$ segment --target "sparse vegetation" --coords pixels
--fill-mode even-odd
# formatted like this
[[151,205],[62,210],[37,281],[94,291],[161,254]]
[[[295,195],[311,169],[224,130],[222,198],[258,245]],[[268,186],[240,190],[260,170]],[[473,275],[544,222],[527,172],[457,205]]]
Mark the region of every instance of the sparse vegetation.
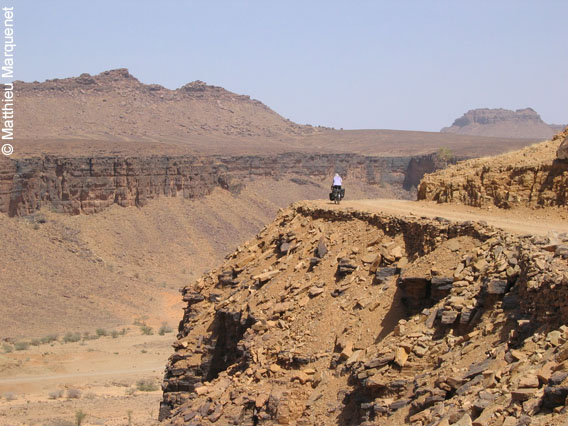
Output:
[[51,334],[41,338],[41,343],[44,344],[48,344],[57,341],[58,337],[56,334]]
[[9,343],[4,343],[2,346],[4,353],[10,353],[14,350],[13,349],[12,345],[8,344]]
[[145,315],[140,317],[135,318],[133,325],[141,326],[146,325],[146,321],[148,318],[149,317]]
[[143,335],[153,335],[153,328],[146,325],[142,325],[140,328],[141,331]]
[[437,156],[442,160],[447,162],[452,161],[455,157],[455,156],[452,150],[446,147],[440,147],[438,151],[437,152]]
[[31,340],[30,344],[33,346],[39,346],[41,344],[41,340],[37,338],[35,338]]
[[12,401],[16,399],[16,397],[15,393],[11,392],[7,392],[2,395],[2,396],[5,400],[10,401]]
[[96,394],[93,392],[89,392],[85,394],[84,398],[87,399],[92,400],[96,398]]
[[147,324],[146,321],[148,318],[147,316],[142,316],[144,317],[139,317],[134,320],[134,325],[143,326],[144,326]]
[[150,392],[158,390],[158,386],[154,380],[150,379],[141,379],[137,381],[136,386],[137,390],[144,392]]
[[67,389],[66,395],[68,399],[79,399],[81,396],[81,392],[79,389],[73,388],[69,388],[71,389]]
[[97,334],[92,335],[88,332],[84,332],[83,335],[83,341],[94,340],[100,339],[98,338],[101,337]]
[[77,332],[73,333],[74,332],[68,332],[64,335],[63,340],[64,341],[62,342],[67,343],[77,342],[81,340],[81,334]]
[[136,392],[136,388],[132,387],[130,387],[125,390],[125,394],[129,396],[134,395]]
[[167,333],[171,333],[173,330],[165,321],[160,328],[158,334],[162,336]]
[[29,348],[30,344],[29,342],[23,341],[19,341],[21,342],[16,342],[14,345],[15,350],[18,351],[26,350]]
[[108,336],[108,331],[102,328],[98,328],[96,331],[96,335],[100,337],[104,336]]
[[116,330],[113,330],[111,333],[112,338],[114,339],[118,338],[119,334],[120,333]]
[[64,390],[57,390],[50,392],[48,395],[49,399],[57,399],[62,397],[64,392],[62,391]]
[[81,426],[83,421],[87,415],[87,414],[82,411],[83,410],[78,410],[75,414],[76,426]]

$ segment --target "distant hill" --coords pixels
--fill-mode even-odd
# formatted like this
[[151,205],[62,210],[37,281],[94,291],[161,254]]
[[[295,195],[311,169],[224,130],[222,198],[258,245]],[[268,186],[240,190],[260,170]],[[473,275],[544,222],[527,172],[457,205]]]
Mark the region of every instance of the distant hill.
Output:
[[298,125],[284,118],[259,101],[199,81],[189,83],[175,90],[171,90],[159,85],[142,83],[125,69],[117,69],[103,72],[94,76],[86,73],[76,77],[29,83],[19,81],[15,82],[17,101],[17,133],[19,138],[66,138],[99,139],[109,137],[144,140],[183,139],[190,135],[209,135],[247,137],[256,136],[265,137],[281,135],[302,135],[315,133],[316,129],[310,126]]
[[503,109],[492,109],[485,108],[470,110],[461,117],[455,120],[452,126],[441,129],[442,133],[453,133],[480,136],[522,138],[529,138],[548,139],[563,128],[563,125],[548,124],[543,121],[538,113],[531,108],[519,109],[515,111]]
[[15,153],[13,157],[26,157],[44,154],[69,156],[142,155],[231,154],[263,154],[289,152],[345,152],[368,155],[394,155],[411,156],[432,153],[444,146],[460,156],[476,156],[496,154],[525,146],[532,141],[525,138],[492,137],[395,130],[336,130],[320,126],[302,125],[286,119],[258,100],[197,80],[174,90],[155,84],[143,84],[124,67],[92,75],[85,73],[77,77],[49,80],[42,82],[15,82],[16,106]]

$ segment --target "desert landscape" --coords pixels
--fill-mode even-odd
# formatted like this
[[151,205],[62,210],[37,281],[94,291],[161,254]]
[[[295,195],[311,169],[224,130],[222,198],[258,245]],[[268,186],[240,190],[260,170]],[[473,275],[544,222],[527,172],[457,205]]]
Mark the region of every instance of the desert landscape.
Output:
[[[135,2],[49,2],[4,7],[3,108],[0,179],[0,426],[267,425],[558,426],[568,424],[568,126],[561,100],[565,98],[560,5],[433,3],[360,2],[271,2]],[[330,201],[334,175],[340,175],[346,199]]]
[[[108,424],[294,424],[428,424],[437,419],[453,423],[463,418],[511,418],[524,415],[518,397],[506,405],[504,372],[498,372],[502,386],[488,401],[499,403],[499,411],[481,409],[464,397],[457,404],[431,407],[435,402],[449,401],[460,383],[458,370],[495,345],[513,345],[494,332],[483,331],[497,314],[511,327],[499,296],[478,295],[495,301],[486,309],[474,308],[488,302],[469,300],[487,278],[488,269],[457,273],[453,271],[469,250],[478,254],[495,228],[505,240],[531,234],[545,240],[566,233],[564,166],[554,159],[562,136],[534,146],[537,139],[394,131],[347,131],[296,125],[257,101],[197,81],[174,91],[140,83],[124,69],[98,75],[15,85],[25,123],[17,154],[0,162],[0,227],[5,254],[1,259],[3,349],[0,380],[0,424]],[[454,358],[453,380],[430,393],[407,394],[419,368],[428,381],[440,373],[430,360],[428,340],[451,341],[446,353]],[[349,200],[336,207],[323,200],[333,171],[340,171],[348,185]],[[429,303],[420,295],[436,278],[444,289]],[[175,117],[183,124],[185,110],[196,111],[186,125],[176,127],[150,117]],[[523,151],[454,164],[459,160],[497,154],[525,147]],[[465,357],[459,340],[480,349]],[[112,122],[123,115],[130,117],[132,127]],[[485,178],[471,190],[479,166]],[[486,179],[488,164],[496,164],[490,183]],[[370,357],[376,344],[380,344],[379,362]],[[391,389],[388,379],[394,372],[400,383]],[[535,387],[527,399],[544,398]],[[317,198],[314,204],[289,204]],[[122,136],[115,135],[115,127],[125,130]],[[421,349],[411,343],[418,337]]]

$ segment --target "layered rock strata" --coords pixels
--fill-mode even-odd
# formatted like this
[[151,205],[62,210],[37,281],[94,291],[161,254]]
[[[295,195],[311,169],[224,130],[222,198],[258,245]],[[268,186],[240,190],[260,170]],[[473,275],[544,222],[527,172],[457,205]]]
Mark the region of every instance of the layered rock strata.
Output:
[[237,193],[247,179],[265,176],[276,178],[284,175],[318,179],[330,178],[337,171],[343,175],[347,184],[354,181],[377,185],[391,185],[399,189],[408,189],[417,185],[424,172],[435,170],[445,164],[432,155],[417,157],[375,157],[347,154],[321,154],[290,153],[273,156],[212,156],[208,157],[192,156],[168,157],[82,157],[70,158],[52,157],[6,160],[0,161],[0,212],[13,216],[27,215],[43,207],[70,214],[95,213],[115,204],[123,206],[143,206],[148,200],[162,196],[192,198],[207,195],[217,186]]
[[187,305],[163,384],[164,396],[159,416],[170,424],[233,424],[237,425],[284,424],[358,424],[487,425],[518,424],[536,416],[562,422],[568,387],[568,374],[564,373],[568,352],[568,299],[567,234],[544,238],[514,236],[481,224],[389,216],[355,211],[324,210],[303,202],[283,211],[260,234],[230,255],[222,266],[181,290]]

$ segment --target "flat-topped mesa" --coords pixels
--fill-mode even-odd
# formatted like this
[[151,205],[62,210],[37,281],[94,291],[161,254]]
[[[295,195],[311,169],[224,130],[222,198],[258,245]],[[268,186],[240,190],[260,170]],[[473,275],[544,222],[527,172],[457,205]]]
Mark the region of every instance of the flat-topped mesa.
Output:
[[565,419],[568,374],[563,373],[568,354],[568,266],[568,235],[554,239],[511,235],[478,223],[395,216],[302,202],[284,210],[252,240],[239,247],[223,264],[181,290],[186,306],[164,377],[160,419],[171,425],[192,424],[266,425],[283,424],[441,424],[456,424],[499,425],[542,412],[543,425],[553,408]]
[[537,112],[531,108],[519,109],[515,111],[500,108],[498,109],[481,108],[468,111],[461,117],[455,120],[452,126],[441,129],[442,133],[453,133],[483,136],[505,137],[536,138],[547,139],[563,128],[563,126],[545,123]]
[[568,129],[548,141],[533,145],[523,149],[498,156],[464,161],[440,171],[424,176],[418,188],[418,199],[436,201],[442,203],[452,203],[469,205],[478,207],[495,206],[503,208],[522,207],[568,206],[568,164],[565,145],[561,149],[560,144],[568,137]]

